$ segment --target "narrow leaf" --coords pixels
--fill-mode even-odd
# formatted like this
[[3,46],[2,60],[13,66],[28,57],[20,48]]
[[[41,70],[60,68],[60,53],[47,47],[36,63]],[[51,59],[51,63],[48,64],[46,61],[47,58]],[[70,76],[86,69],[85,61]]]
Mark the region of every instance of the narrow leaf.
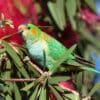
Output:
[[80,92],[81,91],[82,85],[82,72],[81,72],[77,74],[76,85],[77,83],[77,88]]
[[76,0],[67,0],[66,4],[66,8],[67,14],[72,25],[73,29],[76,29],[76,24],[74,19],[75,15],[77,9]]
[[64,99],[67,100],[80,100],[80,99],[79,95],[75,94],[77,95],[70,93],[69,94],[65,94],[65,97],[69,99]]
[[5,100],[13,100],[11,96],[8,94],[5,96]]
[[58,100],[63,100],[63,99],[60,95],[55,88],[52,87],[54,86],[49,85],[49,87],[54,94],[57,99]]
[[6,50],[3,48],[2,50],[0,47],[0,54],[4,53]]
[[35,100],[35,98],[36,98],[39,87],[39,85],[37,85],[33,92],[34,93],[30,96],[29,100]]
[[67,63],[71,65],[73,64],[75,68],[76,66],[76,70],[81,69],[86,71],[93,72],[100,74],[100,71],[97,70],[88,66],[83,65],[78,63],[78,62],[70,60],[67,62]]
[[97,1],[93,0],[85,0],[86,4],[95,12],[96,12],[96,3],[95,2]]
[[9,59],[8,59],[6,63],[6,69],[5,74],[5,78],[10,78],[11,74],[11,63]]
[[[86,31],[86,26],[84,22],[80,22],[79,25],[80,26],[82,27],[78,27],[80,28],[78,30],[83,37],[84,38],[88,41],[90,42],[96,47],[100,50],[100,44],[98,39],[97,41],[96,37],[95,39],[93,35],[90,35],[92,34]],[[87,1],[88,1],[89,0],[87,0]],[[95,41],[95,42],[94,43],[94,41]]]
[[50,0],[47,4],[48,7],[50,12],[56,23],[58,27],[62,30],[63,30],[66,23],[64,22],[66,22],[65,19],[64,4],[64,0],[56,0],[56,2],[51,2]]
[[46,100],[46,90],[43,86],[40,94],[39,100]]
[[70,77],[66,76],[54,76],[56,77],[52,77],[48,79],[49,84],[57,84],[62,81],[65,81],[70,79]]
[[21,72],[19,73],[22,73],[23,76],[27,78],[29,78],[29,76],[24,67],[22,62],[21,61],[21,60],[14,50],[13,49],[7,42],[3,40],[2,43],[2,44],[6,50],[9,55],[10,55],[12,59],[16,64],[17,69]]
[[67,91],[59,86],[55,86],[53,87],[57,89],[56,90],[63,93],[65,91]]
[[83,65],[83,67],[79,67],[82,69],[87,71],[94,72],[100,74],[100,71],[96,70],[93,68],[88,67]]
[[89,94],[89,96],[92,96],[96,91],[100,91],[100,82],[97,82],[91,90]]
[[22,100],[21,94],[16,83],[14,83],[14,88],[15,100]]
[[23,91],[27,91],[31,88],[33,87],[34,83],[34,82],[27,84],[24,88],[20,89]]

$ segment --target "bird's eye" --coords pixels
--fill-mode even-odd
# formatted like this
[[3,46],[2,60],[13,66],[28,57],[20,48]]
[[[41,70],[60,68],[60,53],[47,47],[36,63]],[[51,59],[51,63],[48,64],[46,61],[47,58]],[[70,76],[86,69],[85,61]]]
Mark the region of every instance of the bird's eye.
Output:
[[32,29],[29,27],[27,27],[27,29]]

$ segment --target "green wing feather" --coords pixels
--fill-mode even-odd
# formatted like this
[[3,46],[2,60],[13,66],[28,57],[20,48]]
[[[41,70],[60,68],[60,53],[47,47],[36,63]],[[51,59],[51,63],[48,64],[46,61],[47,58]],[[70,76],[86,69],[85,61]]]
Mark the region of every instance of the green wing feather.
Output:
[[[45,40],[45,45],[47,46],[45,50],[44,49],[45,53],[45,59],[47,68],[52,69],[50,68],[54,67],[54,65],[58,62],[60,62],[58,61],[62,59],[60,58],[64,58],[62,57],[66,56],[66,59],[71,60],[75,59],[75,55],[74,57],[71,53],[68,57],[65,55],[68,49],[63,46],[62,44],[52,37],[47,34],[43,32],[36,26],[32,24],[28,24],[27,26],[31,28],[33,28],[37,29],[38,32],[40,37],[38,39],[40,38],[42,41],[42,38],[44,42]],[[96,70],[93,68],[88,67],[84,66],[85,67],[81,67],[79,68],[87,71],[89,71],[99,73],[100,73],[100,72]],[[35,38],[37,38],[36,36]]]

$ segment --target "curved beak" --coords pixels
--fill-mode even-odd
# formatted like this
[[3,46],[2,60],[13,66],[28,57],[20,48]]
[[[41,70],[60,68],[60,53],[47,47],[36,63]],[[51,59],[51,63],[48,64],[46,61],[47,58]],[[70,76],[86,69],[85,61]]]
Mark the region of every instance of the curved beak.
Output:
[[20,34],[22,34],[23,31],[27,30],[27,26],[25,25],[20,25],[18,28],[19,31],[17,32]]

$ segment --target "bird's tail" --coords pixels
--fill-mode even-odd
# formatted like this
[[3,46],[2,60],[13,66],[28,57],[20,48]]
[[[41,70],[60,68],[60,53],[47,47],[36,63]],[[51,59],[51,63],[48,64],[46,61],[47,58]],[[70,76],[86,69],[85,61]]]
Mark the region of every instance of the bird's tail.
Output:
[[82,58],[77,55],[75,55],[75,59],[76,57],[75,61],[84,66],[79,68],[81,68],[81,69],[92,72],[99,73],[100,75],[100,71],[96,70],[93,63],[84,59],[85,58]]
[[64,62],[63,63],[63,64],[66,68],[66,66],[71,66],[69,67],[71,70],[75,70],[80,71],[81,70],[82,71],[83,70],[91,72],[94,72],[100,74],[100,71],[99,71],[95,69],[95,65],[91,62],[86,60],[85,59],[78,56],[79,55],[74,55],[74,59],[67,60],[67,63],[66,61]]
[[76,57],[75,61],[86,66],[90,66],[88,67],[94,68],[94,64],[92,62],[88,61],[83,58],[82,58],[77,55],[75,55],[75,59]]

